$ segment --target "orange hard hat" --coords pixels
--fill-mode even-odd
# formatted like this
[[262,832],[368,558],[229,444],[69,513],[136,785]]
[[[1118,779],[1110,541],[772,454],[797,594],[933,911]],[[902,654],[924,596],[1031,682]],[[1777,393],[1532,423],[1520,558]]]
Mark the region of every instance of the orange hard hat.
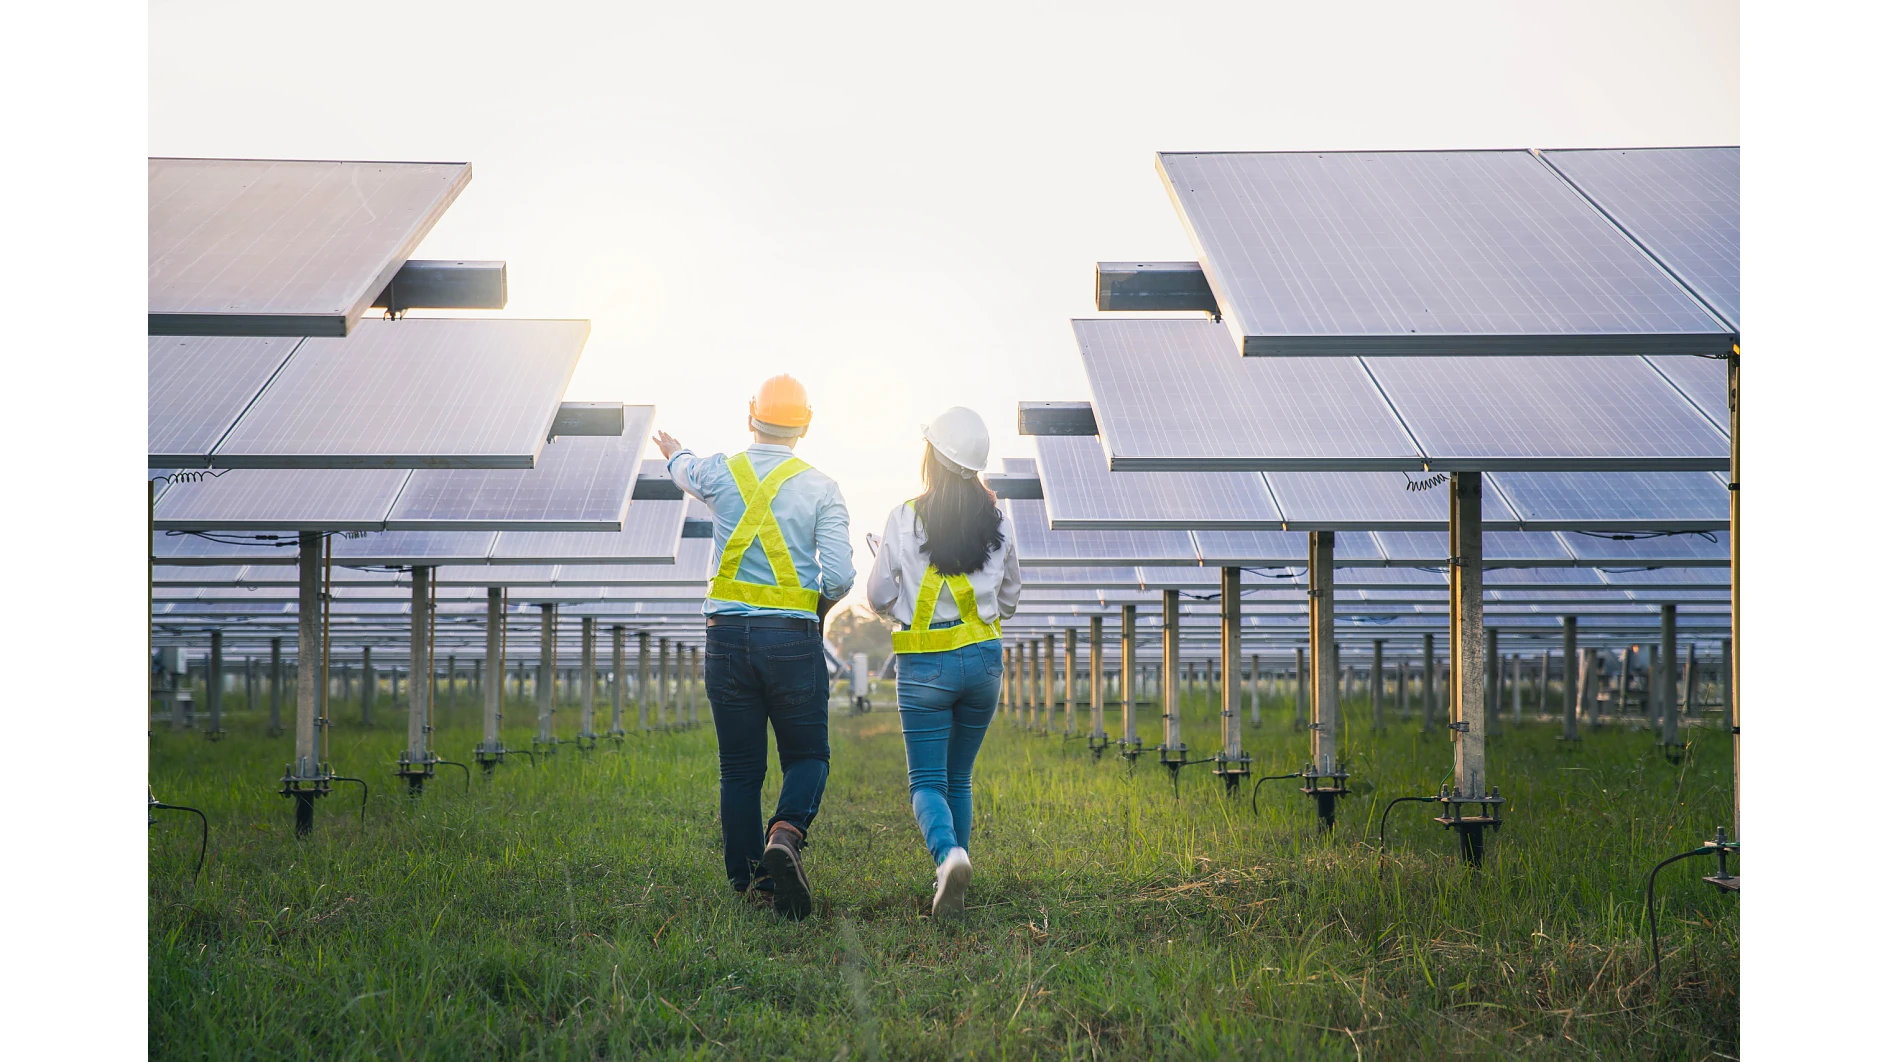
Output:
[[804,428],[810,423],[812,412],[804,386],[791,375],[781,374],[765,380],[750,401],[750,418],[763,424],[787,428]]

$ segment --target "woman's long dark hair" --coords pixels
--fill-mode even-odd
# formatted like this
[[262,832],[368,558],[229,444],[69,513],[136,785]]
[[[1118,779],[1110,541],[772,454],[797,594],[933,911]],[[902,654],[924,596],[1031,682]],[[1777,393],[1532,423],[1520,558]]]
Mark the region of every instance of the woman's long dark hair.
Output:
[[914,500],[914,508],[925,533],[924,549],[931,565],[946,577],[980,570],[1002,543],[995,495],[977,478],[964,478],[942,463],[929,443],[926,444],[921,471],[926,490]]

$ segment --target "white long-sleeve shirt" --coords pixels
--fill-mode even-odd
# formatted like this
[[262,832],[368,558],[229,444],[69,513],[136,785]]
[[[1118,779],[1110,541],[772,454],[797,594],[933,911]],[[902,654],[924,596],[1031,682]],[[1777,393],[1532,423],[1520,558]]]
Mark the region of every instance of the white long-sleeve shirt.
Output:
[[[917,598],[929,561],[922,549],[924,538],[913,507],[902,503],[891,512],[866,587],[868,605],[876,612],[908,627],[913,621]],[[980,616],[987,623],[1011,617],[1017,609],[1022,588],[1019,560],[1008,514],[999,510],[1000,545],[979,569],[967,574],[975,594]],[[954,599],[949,592],[939,593],[931,623],[961,619]]]

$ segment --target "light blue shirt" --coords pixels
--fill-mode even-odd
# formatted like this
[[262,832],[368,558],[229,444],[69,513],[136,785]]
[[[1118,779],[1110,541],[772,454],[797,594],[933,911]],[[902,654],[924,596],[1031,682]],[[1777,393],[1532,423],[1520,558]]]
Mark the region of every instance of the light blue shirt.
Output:
[[[815,469],[808,469],[784,482],[771,507],[802,587],[817,588],[823,597],[836,601],[849,593],[855,578],[849,535],[849,515],[836,482]],[[671,476],[681,489],[704,502],[715,514],[716,565],[746,508],[724,454],[702,458],[685,449],[675,453],[667,465]],[[758,540],[754,541],[742,557],[736,578],[742,581],[774,586],[773,570]],[[785,445],[755,443],[745,451],[760,481],[794,453]],[[710,598],[704,602],[704,614],[745,614],[814,617],[813,612],[768,608]]]

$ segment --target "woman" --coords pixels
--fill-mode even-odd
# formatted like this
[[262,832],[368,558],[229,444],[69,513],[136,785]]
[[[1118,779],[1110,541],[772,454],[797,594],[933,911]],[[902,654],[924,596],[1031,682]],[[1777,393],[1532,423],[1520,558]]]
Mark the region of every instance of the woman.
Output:
[[970,877],[971,773],[976,754],[995,710],[1002,671],[1000,620],[1015,613],[1021,590],[1019,563],[1009,523],[989,489],[976,478],[988,462],[989,434],[980,416],[970,409],[953,406],[924,427],[923,493],[892,511],[868,581],[867,596],[871,608],[901,625],[892,640],[897,659],[897,689],[914,815],[936,865],[933,917],[961,914]]

